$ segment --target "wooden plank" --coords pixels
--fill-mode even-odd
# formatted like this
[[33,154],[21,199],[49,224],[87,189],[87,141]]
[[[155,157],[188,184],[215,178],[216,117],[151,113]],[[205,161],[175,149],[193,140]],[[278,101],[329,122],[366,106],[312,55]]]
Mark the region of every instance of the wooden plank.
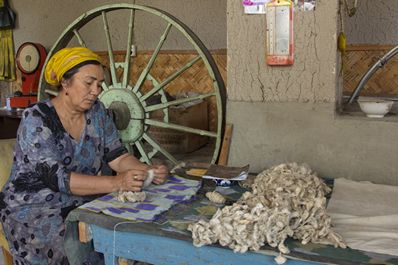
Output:
[[351,45],[347,45],[346,50],[347,51],[378,51],[389,50],[395,47],[394,45],[380,45],[362,44],[355,44]]
[[187,169],[186,174],[187,174],[191,176],[202,177],[207,171],[207,169],[196,168],[192,168],[188,170]]
[[229,152],[231,140],[232,136],[233,126],[232,124],[226,124],[223,140],[220,154],[218,162],[218,165],[226,166],[228,163]]
[[12,265],[13,263],[13,258],[9,251],[7,250],[3,247],[1,247],[2,249],[3,256],[4,260],[2,261],[4,261],[4,265]]
[[79,241],[83,243],[87,243],[91,241],[92,240],[92,236],[88,225],[87,224],[83,222],[79,222],[78,224],[79,236]]

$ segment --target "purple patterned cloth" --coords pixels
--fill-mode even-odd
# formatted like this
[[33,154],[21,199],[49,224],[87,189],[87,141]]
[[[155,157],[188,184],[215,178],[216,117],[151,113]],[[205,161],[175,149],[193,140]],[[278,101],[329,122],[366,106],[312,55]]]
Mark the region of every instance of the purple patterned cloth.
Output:
[[117,193],[112,193],[92,201],[79,207],[80,209],[84,209],[96,212],[101,212],[107,215],[129,220],[148,222],[156,221],[158,216],[165,211],[169,209],[176,204],[190,199],[197,192],[200,187],[200,181],[190,180],[175,176],[170,176],[164,185],[154,185],[152,184],[146,188],[146,201],[133,203],[129,202],[121,202],[117,200]]

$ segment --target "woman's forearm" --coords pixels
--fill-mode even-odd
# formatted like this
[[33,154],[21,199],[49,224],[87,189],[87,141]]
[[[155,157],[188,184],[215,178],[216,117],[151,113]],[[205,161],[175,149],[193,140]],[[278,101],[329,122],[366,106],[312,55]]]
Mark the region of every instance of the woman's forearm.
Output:
[[147,171],[150,167],[140,161],[132,155],[128,154],[124,154],[110,162],[109,165],[113,170],[119,173],[134,169],[137,170]]
[[100,176],[96,175],[94,176],[90,175],[86,175],[72,172],[70,178],[70,189],[72,194],[82,196],[108,193],[120,190],[121,186],[118,176]]
[[70,178],[70,189],[73,194],[82,196],[108,193],[122,190],[123,191],[132,191],[136,192],[141,190],[143,182],[146,178],[147,172],[142,170],[132,169],[134,170],[128,170],[119,174],[116,176],[110,176],[88,175],[72,172]]

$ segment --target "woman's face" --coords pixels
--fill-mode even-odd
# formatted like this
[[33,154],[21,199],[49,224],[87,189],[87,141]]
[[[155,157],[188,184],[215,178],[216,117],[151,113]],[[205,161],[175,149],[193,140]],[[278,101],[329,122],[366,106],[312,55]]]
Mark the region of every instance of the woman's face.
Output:
[[67,98],[72,107],[78,110],[83,111],[90,109],[102,91],[102,83],[104,80],[104,71],[101,65],[88,64],[90,65],[85,65],[79,68],[78,72],[72,76],[71,80],[64,80],[62,83],[63,89],[67,94]]

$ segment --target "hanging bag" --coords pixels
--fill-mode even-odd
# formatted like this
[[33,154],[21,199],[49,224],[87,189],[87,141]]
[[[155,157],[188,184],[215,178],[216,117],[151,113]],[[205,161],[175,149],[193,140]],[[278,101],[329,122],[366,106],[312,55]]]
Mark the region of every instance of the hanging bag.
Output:
[[0,8],[0,29],[13,29],[15,26],[15,19],[16,15],[14,11],[9,7],[8,0],[3,0],[4,2],[3,6],[1,7]]

